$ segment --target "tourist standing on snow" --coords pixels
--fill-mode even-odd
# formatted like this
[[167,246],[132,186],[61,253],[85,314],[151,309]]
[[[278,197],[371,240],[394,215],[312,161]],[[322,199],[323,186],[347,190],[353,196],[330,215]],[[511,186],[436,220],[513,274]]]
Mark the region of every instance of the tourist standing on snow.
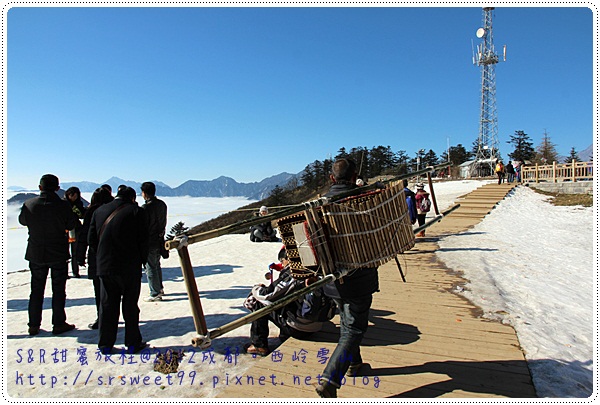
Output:
[[85,259],[80,257],[78,249],[79,241],[82,236],[81,231],[82,225],[81,221],[84,219],[86,210],[82,201],[80,189],[77,187],[71,187],[66,190],[64,199],[69,202],[72,210],[76,215],[79,220],[76,224],[72,237],[70,237],[71,262],[71,266],[73,277],[80,278],[79,267],[85,265]]
[[69,253],[68,230],[74,230],[78,220],[71,208],[70,204],[60,198],[56,193],[59,189],[59,179],[50,173],[41,177],[39,185],[40,195],[27,200],[23,205],[19,217],[19,223],[28,228],[29,237],[25,257],[28,261],[31,274],[31,290],[28,307],[29,320],[28,325],[28,333],[32,336],[38,334],[41,326],[45,286],[49,270],[51,275],[52,285],[52,334],[60,334],[74,329],[75,325],[66,323],[65,303],[66,299],[66,281],[68,277],[68,265]]
[[92,217],[88,238],[89,247],[96,251],[97,274],[100,279],[100,293],[99,334],[98,347],[103,354],[110,354],[116,341],[121,305],[125,324],[125,333],[124,340],[128,353],[136,353],[148,345],[143,341],[139,326],[139,311],[138,303],[141,287],[142,267],[148,257],[148,227],[144,212],[135,201],[136,191],[129,186],[118,192],[114,200],[97,208]]
[[94,248],[88,248],[88,238],[90,225],[93,214],[101,205],[108,203],[114,200],[114,199],[109,190],[103,187],[101,187],[96,189],[92,195],[90,203],[86,212],[82,228],[80,234],[81,235],[78,246],[78,252],[82,252],[84,259],[87,251],[88,272],[87,276],[93,283],[95,300],[97,312],[97,316],[95,321],[87,326],[91,329],[98,329],[100,302],[100,281],[97,275],[96,252]]
[[149,239],[149,251],[145,270],[148,281],[149,291],[149,296],[145,297],[144,301],[151,302],[163,300],[164,291],[162,270],[160,262],[161,253],[164,249],[164,238],[167,221],[167,207],[165,203],[156,197],[156,187],[154,183],[150,182],[144,182],[141,187],[142,195],[145,201],[142,207],[145,212],[148,225]]

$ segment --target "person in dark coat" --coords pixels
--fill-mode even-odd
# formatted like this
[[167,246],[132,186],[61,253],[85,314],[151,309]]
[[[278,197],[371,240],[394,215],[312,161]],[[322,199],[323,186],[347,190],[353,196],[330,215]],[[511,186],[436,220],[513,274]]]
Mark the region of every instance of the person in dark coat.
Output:
[[75,326],[66,322],[65,304],[66,300],[66,281],[68,277],[68,266],[67,262],[70,256],[69,252],[68,231],[74,229],[78,220],[68,203],[60,198],[56,193],[59,189],[59,179],[50,173],[41,177],[39,187],[40,195],[24,202],[19,217],[19,224],[27,226],[29,235],[25,258],[28,262],[31,274],[31,290],[28,307],[29,318],[28,327],[28,333],[33,336],[38,334],[41,326],[45,286],[49,270],[52,278],[52,334],[58,334],[73,330]]
[[509,161],[505,167],[505,171],[507,175],[507,183],[511,183],[514,181],[515,175],[515,169],[511,161]]
[[96,272],[100,280],[99,340],[98,345],[101,352],[106,354],[111,353],[116,341],[120,311],[119,307],[122,300],[122,309],[125,326],[125,343],[128,353],[135,353],[148,346],[143,340],[139,327],[139,310],[138,303],[141,287],[142,267],[148,258],[148,229],[144,211],[134,202],[136,193],[130,186],[119,191],[115,200],[96,209],[92,216],[88,237],[89,246],[96,251]]
[[413,225],[417,222],[418,218],[417,206],[416,201],[416,196],[414,192],[408,188],[408,180],[403,178],[403,185],[404,189],[403,189],[406,199],[410,220]]
[[[369,312],[372,302],[372,295],[379,290],[378,275],[378,267],[371,268],[359,268],[329,284],[324,287],[325,294],[333,298],[338,307],[340,318],[340,337],[338,343],[327,364],[322,374],[323,378],[322,383],[317,386],[316,391],[319,396],[325,398],[337,398],[337,391],[341,386],[344,375],[357,376],[364,365],[360,352],[360,344],[367,329]],[[356,164],[350,159],[342,158],[334,162],[331,177],[333,184],[329,191],[325,196],[330,197],[356,188]]]
[[85,260],[81,256],[81,252],[80,239],[82,238],[81,231],[82,225],[81,221],[84,219],[86,210],[82,201],[80,189],[77,187],[69,187],[65,192],[64,199],[69,202],[72,210],[76,215],[79,220],[77,223],[73,233],[74,238],[70,238],[71,262],[71,268],[73,277],[80,278],[79,267],[85,265]]
[[96,189],[92,195],[89,207],[87,208],[82,227],[80,232],[81,236],[78,241],[78,252],[82,257],[78,260],[85,259],[87,251],[88,267],[87,277],[92,280],[94,289],[95,300],[97,311],[97,316],[95,321],[87,326],[92,329],[98,329],[98,317],[100,305],[100,281],[96,271],[96,251],[92,248],[88,248],[88,243],[87,243],[90,225],[93,214],[98,207],[114,200],[109,190],[105,188],[101,187]]
[[165,242],[164,238],[167,221],[167,207],[165,203],[156,197],[156,187],[154,183],[150,182],[144,182],[141,187],[142,195],[145,201],[143,206],[148,224],[149,240],[149,251],[145,268],[149,289],[149,296],[143,299],[147,302],[161,301],[164,294],[164,287],[162,281],[162,270],[160,262],[161,254]]
[[[275,242],[279,241],[277,237],[277,232],[272,226],[271,222],[268,221],[263,223],[255,225],[250,228],[250,240],[253,242]],[[267,206],[262,206],[259,211],[257,215],[260,216],[265,216],[269,214]]]

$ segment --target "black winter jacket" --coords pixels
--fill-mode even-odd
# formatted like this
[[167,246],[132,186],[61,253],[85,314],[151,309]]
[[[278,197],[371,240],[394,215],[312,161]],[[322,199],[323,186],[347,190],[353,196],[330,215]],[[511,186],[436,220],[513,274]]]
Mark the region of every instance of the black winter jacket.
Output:
[[75,228],[79,221],[73,212],[69,203],[63,200],[53,191],[42,191],[39,196],[29,199],[23,205],[19,217],[19,223],[28,227],[29,238],[25,256],[25,260],[40,264],[54,264],[67,261],[70,257],[67,231]]
[[146,201],[142,207],[144,209],[148,225],[149,239],[149,249],[155,249],[160,248],[164,241],[165,230],[167,222],[167,205],[162,201],[155,197],[153,197]]
[[[96,275],[101,276],[105,275],[134,276],[141,276],[142,265],[146,263],[148,255],[148,227],[145,216],[145,212],[137,204],[117,197],[114,201],[101,206],[93,213],[88,236],[88,242],[90,249],[94,249],[96,253]],[[120,206],[124,206],[107,225],[101,236],[99,233],[110,214]]]
[[96,275],[96,251],[92,248],[88,248],[88,242],[89,230],[93,215],[95,211],[100,205],[95,206],[90,206],[86,211],[85,216],[82,227],[80,231],[80,239],[78,239],[77,252],[78,259],[80,262],[85,261],[86,257],[86,251],[88,258],[88,278],[93,279]]

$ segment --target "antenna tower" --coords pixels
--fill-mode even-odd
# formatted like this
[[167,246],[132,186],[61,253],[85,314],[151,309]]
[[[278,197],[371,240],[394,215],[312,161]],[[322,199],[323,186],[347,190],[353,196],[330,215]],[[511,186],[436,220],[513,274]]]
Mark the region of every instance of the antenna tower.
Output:
[[[483,26],[476,31],[476,36],[483,41],[477,47],[477,53],[473,52],[473,64],[481,68],[481,104],[479,133],[477,150],[474,163],[471,167],[470,176],[486,176],[494,174],[494,161],[498,155],[498,129],[496,105],[496,89],[495,66],[500,60],[495,51],[493,41],[492,18],[492,12],[495,7],[485,7],[483,10]],[[503,60],[506,61],[506,46],[504,46],[503,55]]]

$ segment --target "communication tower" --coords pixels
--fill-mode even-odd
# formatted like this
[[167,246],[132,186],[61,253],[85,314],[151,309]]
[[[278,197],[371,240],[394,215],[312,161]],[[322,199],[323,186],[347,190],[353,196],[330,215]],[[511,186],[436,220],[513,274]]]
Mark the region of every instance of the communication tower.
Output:
[[[482,41],[477,47],[477,51],[473,50],[473,64],[481,68],[481,104],[479,133],[477,149],[474,163],[471,167],[470,176],[485,176],[493,174],[494,170],[494,162],[498,155],[498,127],[496,105],[496,89],[495,66],[500,60],[498,55],[495,51],[493,40],[492,17],[492,12],[495,7],[485,7],[483,10],[483,26],[476,31],[476,36]],[[506,44],[503,48],[503,61],[506,61]]]

